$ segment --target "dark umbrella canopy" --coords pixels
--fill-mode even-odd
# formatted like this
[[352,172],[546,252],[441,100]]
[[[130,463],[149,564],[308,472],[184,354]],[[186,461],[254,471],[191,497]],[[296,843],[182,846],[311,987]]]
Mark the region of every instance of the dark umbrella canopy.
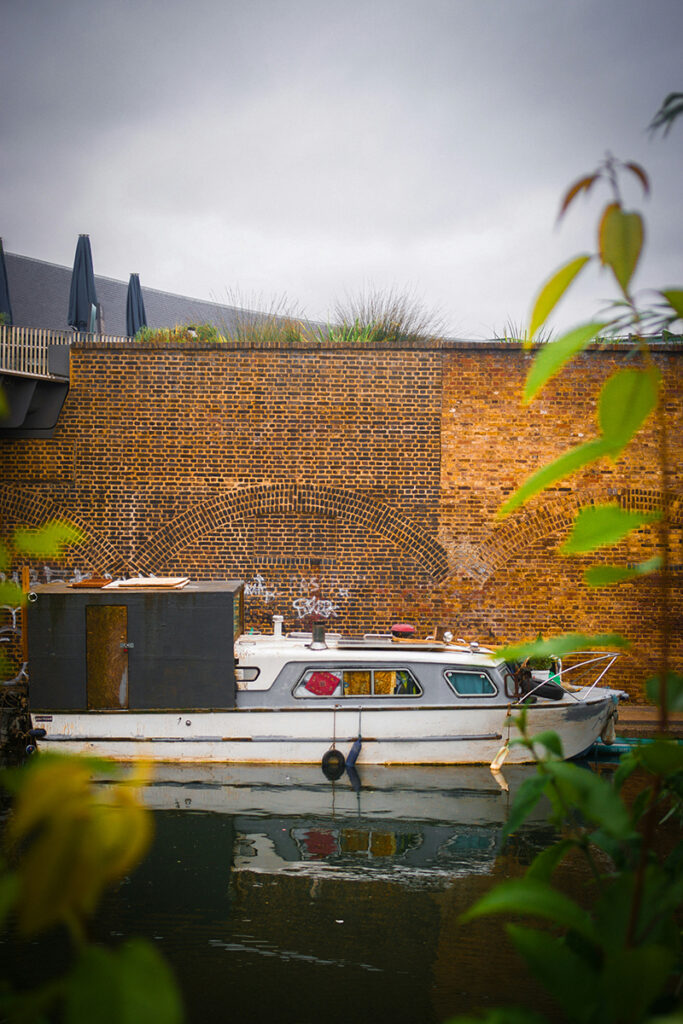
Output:
[[92,257],[89,236],[81,233],[77,244],[71,281],[68,315],[68,324],[78,331],[85,332],[94,330],[95,326],[93,314],[93,307],[97,308],[97,299],[94,278]]
[[147,325],[146,315],[139,277],[137,273],[131,273],[128,286],[126,310],[127,336],[134,337],[141,328]]
[[8,325],[12,324],[13,318],[10,300],[8,282],[2,241],[0,238],[0,312],[3,316],[3,322]]

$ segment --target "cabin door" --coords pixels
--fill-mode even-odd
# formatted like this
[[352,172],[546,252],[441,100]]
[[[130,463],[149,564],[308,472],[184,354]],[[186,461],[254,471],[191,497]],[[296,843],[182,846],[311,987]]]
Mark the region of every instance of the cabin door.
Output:
[[119,710],[128,708],[128,658],[127,607],[112,605],[88,605],[86,609],[86,655],[87,677],[87,709]]

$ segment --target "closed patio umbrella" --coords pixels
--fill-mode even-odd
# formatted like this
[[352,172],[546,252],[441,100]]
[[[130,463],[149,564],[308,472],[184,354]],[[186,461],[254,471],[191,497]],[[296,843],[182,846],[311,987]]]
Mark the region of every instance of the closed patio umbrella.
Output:
[[97,309],[97,298],[95,286],[92,258],[89,236],[81,233],[77,244],[72,274],[68,312],[68,324],[78,331],[86,332],[95,330]]
[[12,309],[10,301],[8,281],[2,239],[0,239],[0,314],[2,314],[3,322],[7,325],[12,325],[13,321]]
[[147,325],[146,315],[139,277],[138,273],[131,273],[129,281],[127,294],[126,313],[127,335],[133,338],[141,328]]

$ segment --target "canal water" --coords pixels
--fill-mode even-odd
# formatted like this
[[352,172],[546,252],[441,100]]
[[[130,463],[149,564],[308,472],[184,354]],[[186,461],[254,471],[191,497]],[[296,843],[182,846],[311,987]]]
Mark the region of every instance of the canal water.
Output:
[[[154,815],[155,839],[147,859],[104,900],[92,936],[113,945],[131,935],[148,937],[171,963],[182,992],[188,1022],[236,1020],[285,1024],[440,1022],[454,1014],[516,1002],[553,1012],[508,945],[501,922],[490,918],[462,926],[459,915],[495,882],[521,873],[535,853],[553,838],[542,807],[502,853],[501,836],[513,795],[534,768],[509,768],[503,772],[509,791],[502,788],[486,767],[364,767],[331,783],[316,766],[166,767],[158,768],[154,780],[139,793]],[[35,984],[40,972],[40,943],[25,952],[23,975]]]

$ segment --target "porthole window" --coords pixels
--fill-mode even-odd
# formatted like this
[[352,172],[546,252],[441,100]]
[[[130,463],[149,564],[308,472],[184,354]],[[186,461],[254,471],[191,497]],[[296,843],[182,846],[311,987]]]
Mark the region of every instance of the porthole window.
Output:
[[260,669],[255,666],[249,666],[245,667],[235,667],[235,677],[237,682],[248,682],[255,681],[258,677],[260,673]]
[[410,670],[404,668],[387,670],[362,667],[341,669],[335,668],[331,670],[316,668],[306,670],[294,689],[294,697],[332,697],[339,698],[420,696],[423,690]]
[[446,679],[456,694],[465,697],[483,697],[496,695],[497,690],[491,679],[485,672],[450,670],[445,672]]

